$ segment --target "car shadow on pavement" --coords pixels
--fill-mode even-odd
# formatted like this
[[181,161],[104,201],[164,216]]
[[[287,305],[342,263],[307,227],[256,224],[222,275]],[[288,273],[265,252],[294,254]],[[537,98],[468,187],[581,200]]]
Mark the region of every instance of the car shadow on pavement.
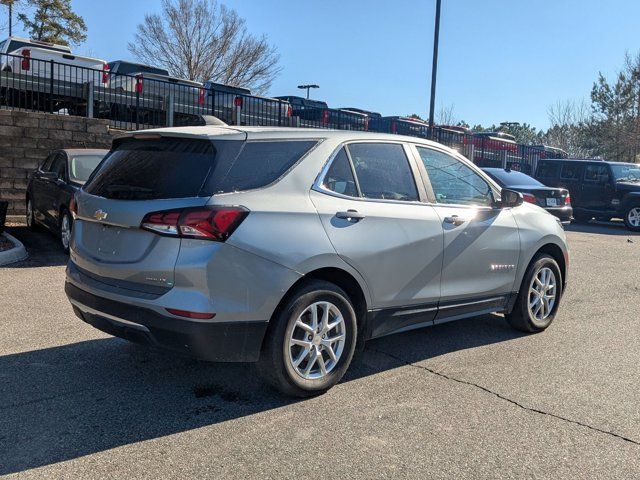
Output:
[[621,221],[592,221],[588,223],[576,223],[574,222],[564,227],[567,232],[574,232],[598,234],[624,236],[633,237],[640,236],[640,232],[634,232],[626,228],[625,224]]
[[25,268],[67,265],[68,257],[63,251],[58,238],[42,228],[34,232],[25,225],[20,226],[11,226],[7,227],[7,232],[23,243],[29,255],[26,260],[13,264],[7,265],[7,268]]
[[[213,364],[177,356],[132,344],[116,338],[105,338],[0,357],[0,476],[68,460],[122,446],[215,424],[286,406],[301,400],[284,397],[268,388],[256,375],[254,366],[249,364]],[[338,389],[349,388],[349,382],[402,366],[406,362],[418,362],[451,352],[507,341],[522,336],[509,328],[501,317],[489,315],[378,339],[371,342],[350,369]]]

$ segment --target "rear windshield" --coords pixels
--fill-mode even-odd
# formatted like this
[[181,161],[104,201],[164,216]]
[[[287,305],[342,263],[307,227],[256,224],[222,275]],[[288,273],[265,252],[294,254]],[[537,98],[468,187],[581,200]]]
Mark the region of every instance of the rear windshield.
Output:
[[128,63],[124,62],[119,62],[121,63],[111,64],[109,69],[114,69],[115,66],[117,66],[116,73],[121,74],[128,74],[143,73],[154,74],[164,76],[168,76],[169,74],[167,70],[165,70],[153,67],[137,64]]
[[93,171],[105,155],[75,155],[70,158],[69,178],[76,183],[84,184],[87,180]]
[[486,169],[485,172],[500,183],[503,186],[509,187],[512,186],[530,186],[535,187],[544,186],[543,184],[531,177],[523,173],[515,171],[507,171],[503,169]]
[[285,141],[247,142],[232,140],[211,141],[207,140],[164,137],[152,140],[129,138],[114,144],[114,148],[99,166],[84,188],[88,193],[106,198],[132,200],[196,197],[263,187],[277,180],[285,173],[308,151],[315,145],[317,141]]

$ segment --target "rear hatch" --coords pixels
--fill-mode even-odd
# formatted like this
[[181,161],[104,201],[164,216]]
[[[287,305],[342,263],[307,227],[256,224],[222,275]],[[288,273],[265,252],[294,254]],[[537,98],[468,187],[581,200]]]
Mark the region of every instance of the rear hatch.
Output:
[[174,267],[179,253],[181,238],[164,234],[142,228],[143,218],[153,212],[204,206],[213,193],[206,188],[208,178],[222,158],[235,158],[243,142],[236,140],[222,140],[215,142],[206,139],[137,134],[115,141],[113,149],[100,164],[77,196],[77,216],[74,228],[71,258],[84,274],[97,281],[117,287],[144,293],[161,293],[174,285]]

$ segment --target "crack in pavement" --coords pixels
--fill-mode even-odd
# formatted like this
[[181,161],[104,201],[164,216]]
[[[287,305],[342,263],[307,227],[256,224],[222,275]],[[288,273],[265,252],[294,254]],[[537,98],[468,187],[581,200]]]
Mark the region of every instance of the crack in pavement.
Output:
[[459,379],[437,371],[425,366],[413,363],[393,354],[381,350],[371,349],[371,351],[379,353],[400,362],[404,365],[426,371],[441,378],[461,384],[477,388],[498,398],[518,407],[523,410],[548,416],[565,422],[586,428],[594,431],[600,433],[617,438],[636,445],[640,446],[640,442],[616,433],[598,428],[588,424],[535,408],[529,407],[481,385],[465,380]]

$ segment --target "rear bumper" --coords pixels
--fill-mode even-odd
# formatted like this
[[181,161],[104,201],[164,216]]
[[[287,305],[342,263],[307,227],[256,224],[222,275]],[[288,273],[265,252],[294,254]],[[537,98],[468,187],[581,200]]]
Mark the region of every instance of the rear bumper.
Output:
[[550,207],[545,209],[546,211],[559,218],[563,222],[570,222],[573,216],[573,211],[572,207]]
[[249,362],[258,360],[263,339],[268,325],[268,321],[248,321],[228,322],[196,321],[161,315],[157,312],[143,307],[131,305],[95,295],[66,281],[65,291],[77,316],[82,320],[100,330],[112,335],[138,343],[161,347],[209,361]]

